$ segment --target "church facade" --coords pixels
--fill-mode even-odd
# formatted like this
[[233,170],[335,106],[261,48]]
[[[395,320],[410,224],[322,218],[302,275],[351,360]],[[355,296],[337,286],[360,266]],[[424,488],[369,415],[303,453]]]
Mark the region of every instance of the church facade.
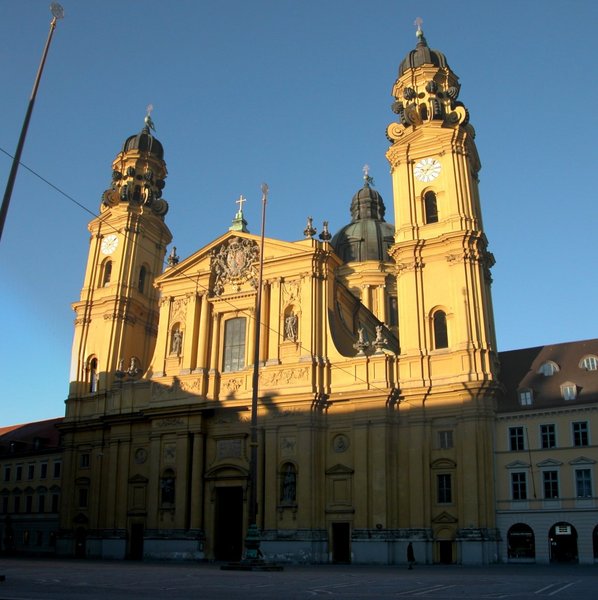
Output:
[[[388,128],[394,226],[385,221],[386,206],[367,176],[351,202],[351,222],[333,236],[326,233],[316,240],[308,223],[305,240],[290,242],[248,234],[240,208],[230,230],[182,261],[166,248],[173,239],[165,220],[168,206],[162,195],[167,172],[162,145],[152,134],[150,120],[141,132],[128,138],[112,165],[112,184],[102,197],[100,216],[90,222],[90,248],[80,301],[76,302],[70,390],[62,427],[63,484],[58,551],[65,554],[111,558],[182,558],[233,561],[242,558],[253,481],[262,554],[277,561],[308,562],[403,563],[410,543],[419,562],[489,563],[499,559],[500,536],[495,512],[494,431],[501,392],[490,289],[493,260],[483,228],[477,177],[480,165],[468,112],[459,98],[460,83],[441,52],[430,49],[420,29],[417,45],[402,61],[393,89],[395,120]],[[257,477],[252,479],[250,469],[254,356],[258,364]],[[256,311],[257,288],[261,281],[261,311]]]

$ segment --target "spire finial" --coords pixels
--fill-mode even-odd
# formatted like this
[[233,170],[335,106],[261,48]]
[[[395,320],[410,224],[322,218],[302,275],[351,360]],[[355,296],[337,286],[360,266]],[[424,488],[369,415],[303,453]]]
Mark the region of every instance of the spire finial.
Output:
[[421,17],[417,17],[414,22],[414,24],[417,28],[416,32],[416,36],[419,38],[423,38],[423,32],[422,28],[423,20]]
[[146,108],[147,113],[144,119],[144,121],[146,125],[150,130],[155,131],[155,126],[152,119],[151,118],[151,113],[154,109],[153,104],[150,103]]
[[242,217],[243,211],[243,203],[246,202],[246,198],[244,198],[242,194],[241,194],[238,199],[238,200],[234,201],[238,204],[239,204],[239,209],[237,215],[241,215]]
[[364,174],[364,185],[369,187],[369,185],[375,185],[373,177],[369,175],[370,171],[370,168],[368,164],[365,164],[362,169]]
[[241,194],[235,203],[239,204],[239,209],[236,213],[231,225],[229,228],[229,231],[239,231],[249,233],[247,226],[247,222],[244,217],[243,212],[243,203],[246,202],[246,198]]

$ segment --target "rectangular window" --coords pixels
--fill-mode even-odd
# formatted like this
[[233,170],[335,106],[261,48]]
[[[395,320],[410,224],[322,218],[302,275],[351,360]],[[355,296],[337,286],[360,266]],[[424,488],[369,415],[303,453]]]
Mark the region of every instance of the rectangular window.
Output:
[[17,481],[21,481],[22,477],[23,469],[22,465],[17,465],[16,470],[16,476],[15,480]]
[[524,436],[524,428],[519,426],[517,427],[509,427],[509,435],[510,451],[519,451],[525,449]]
[[45,511],[45,502],[46,496],[43,494],[41,494],[38,499],[38,512],[40,513],[44,513]]
[[577,447],[589,445],[589,439],[588,422],[584,421],[584,422],[572,422],[573,441],[573,445]]
[[9,466],[5,466],[4,471],[4,482],[9,482],[11,477],[11,467]]
[[511,474],[511,480],[512,500],[527,500],[527,495],[526,472],[516,472]]
[[452,503],[452,495],[451,474],[438,474],[437,477],[437,488],[438,502],[439,504]]
[[33,496],[31,495],[27,495],[26,498],[26,513],[32,513],[33,509]]
[[40,478],[42,479],[46,479],[47,477],[48,467],[48,463],[43,463],[41,464],[40,473]]
[[29,464],[28,467],[28,480],[30,480],[34,479],[35,471],[35,464]]
[[541,434],[541,447],[544,449],[556,448],[556,433],[554,424],[546,424],[540,426]]
[[245,364],[246,318],[239,317],[227,320],[225,324],[224,347],[224,351],[223,372],[237,371],[243,369]]
[[61,472],[61,462],[56,460],[53,464],[53,477],[56,478],[60,478]]
[[547,499],[555,499],[559,497],[558,475],[558,471],[544,471],[543,476],[544,498]]
[[7,514],[8,512],[8,500],[9,500],[8,496],[3,496],[2,499],[2,512],[3,514]]
[[575,471],[576,495],[579,498],[585,498],[592,497],[591,470],[589,469],[579,469]]
[[20,511],[20,503],[21,499],[20,496],[15,496],[14,501],[14,513],[19,513]]
[[89,468],[90,464],[90,454],[88,453],[82,453],[80,456],[80,467],[83,468]]
[[54,513],[58,513],[59,509],[59,494],[52,494],[51,503],[51,512]]
[[444,449],[449,449],[453,448],[453,430],[447,430],[445,431],[439,431],[438,434],[439,448]]

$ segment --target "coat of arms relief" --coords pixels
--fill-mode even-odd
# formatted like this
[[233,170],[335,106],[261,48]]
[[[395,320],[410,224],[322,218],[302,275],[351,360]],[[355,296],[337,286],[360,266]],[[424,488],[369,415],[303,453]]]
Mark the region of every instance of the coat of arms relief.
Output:
[[254,241],[233,236],[230,240],[211,252],[211,268],[213,279],[211,291],[214,295],[219,296],[223,293],[225,284],[231,284],[235,292],[240,291],[242,284],[248,281],[252,287],[256,288],[258,276],[256,265],[259,257],[259,247]]

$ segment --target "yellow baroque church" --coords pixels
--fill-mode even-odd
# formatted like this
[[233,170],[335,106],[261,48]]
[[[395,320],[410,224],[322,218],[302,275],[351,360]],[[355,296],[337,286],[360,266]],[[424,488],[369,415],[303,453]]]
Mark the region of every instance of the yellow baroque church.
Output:
[[[467,108],[459,99],[460,83],[441,52],[429,48],[420,29],[416,46],[401,62],[393,89],[395,119],[387,129],[394,226],[385,220],[386,206],[367,174],[350,207],[351,222],[333,235],[325,230],[317,240],[309,222],[302,241],[288,242],[248,233],[241,205],[228,231],[183,261],[166,249],[173,239],[165,220],[169,204],[161,197],[167,173],[163,149],[148,118],[142,132],[127,139],[112,165],[112,184],[102,197],[100,216],[91,221],[89,254],[80,300],[76,302],[70,390],[62,425],[63,485],[58,552],[106,558],[182,558],[234,561],[242,558],[253,493],[263,556],[280,562],[403,563],[410,542],[418,562],[485,563],[496,561],[499,541],[495,511],[493,435],[500,389],[490,286],[493,260],[484,234],[478,189],[479,159]],[[256,445],[251,444],[253,389],[258,394]],[[255,447],[257,476],[251,478],[250,457]],[[260,315],[255,311],[260,282]]]

